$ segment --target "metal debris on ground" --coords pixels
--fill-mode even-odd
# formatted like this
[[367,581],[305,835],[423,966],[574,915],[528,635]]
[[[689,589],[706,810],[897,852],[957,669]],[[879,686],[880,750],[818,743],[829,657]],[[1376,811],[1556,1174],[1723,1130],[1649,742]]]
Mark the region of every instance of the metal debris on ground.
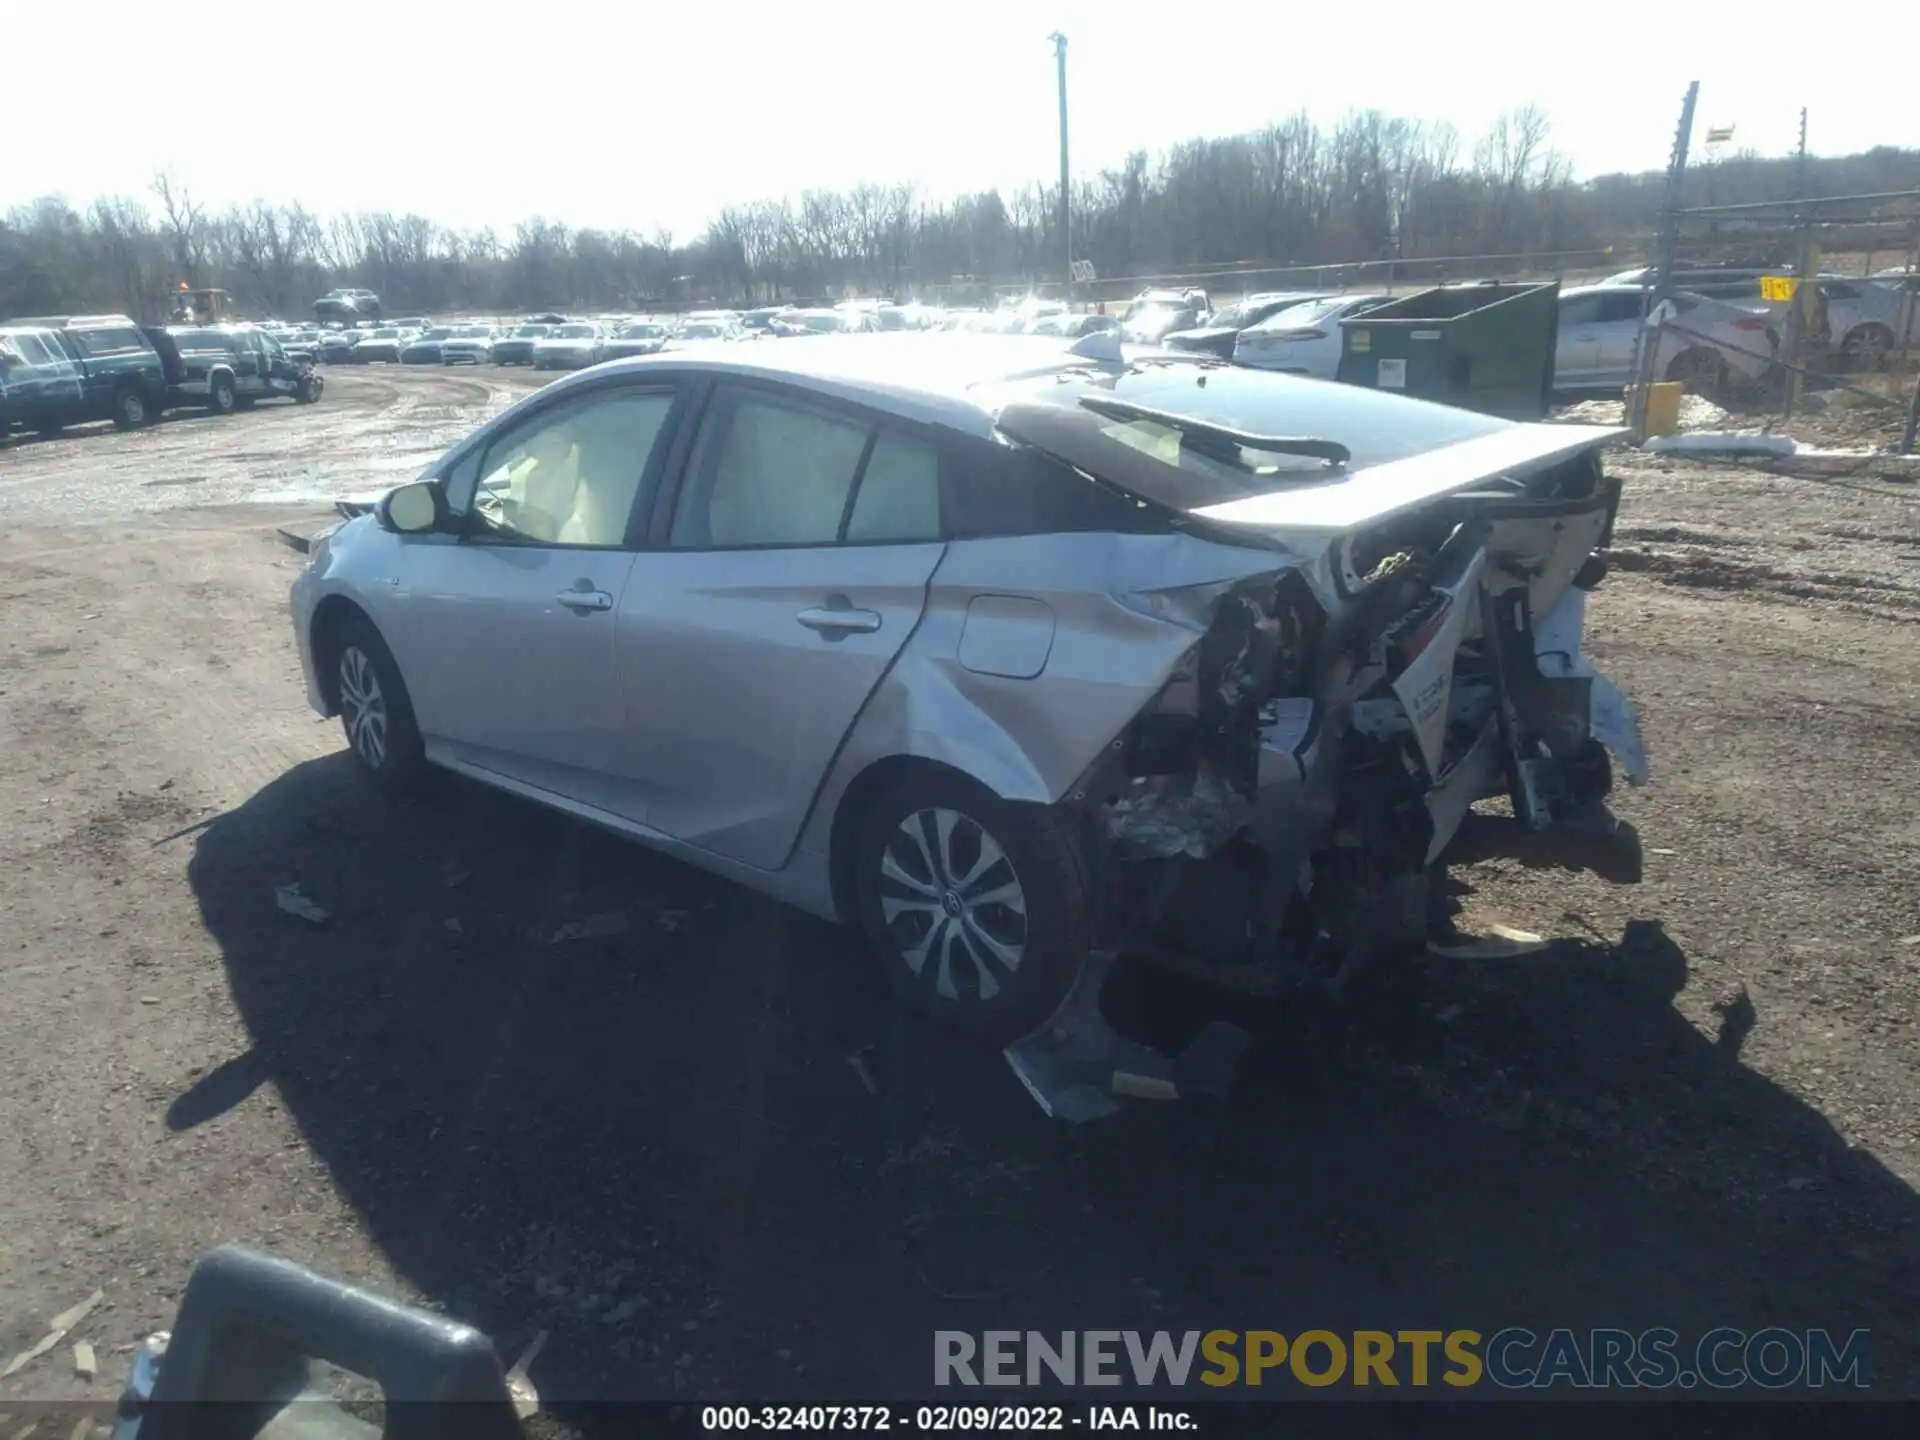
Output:
[[9,1377],[57,1347],[71,1330],[83,1321],[104,1298],[104,1291],[97,1290],[85,1300],[53,1317],[49,1324],[47,1333],[31,1348],[15,1355],[0,1372],[0,1380]]
[[1500,938],[1519,944],[1544,944],[1543,937],[1536,933],[1496,922],[1489,925],[1489,933]]
[[1079,1125],[1116,1113],[1121,1098],[1165,1100],[1203,1097],[1224,1098],[1230,1090],[1234,1069],[1251,1038],[1237,1027],[1220,1021],[1209,1022],[1180,1055],[1169,1055],[1116,1033],[1099,1007],[1099,993],[1117,957],[1114,951],[1102,949],[1091,956],[1048,1022],[1004,1048],[1003,1057],[1040,1108],[1050,1117]]
[[628,928],[628,918],[624,911],[603,912],[565,923],[556,929],[547,941],[551,946],[578,940],[605,938],[624,933]]
[[880,1090],[864,1053],[857,1052],[848,1056],[848,1062],[870,1095],[879,1096]]
[[1649,454],[1687,454],[1721,456],[1778,458],[1792,456],[1798,447],[1796,441],[1784,436],[1714,432],[1700,432],[1651,437],[1640,448]]
[[1449,959],[1493,959],[1514,957],[1536,952],[1545,948],[1548,942],[1536,933],[1496,923],[1488,925],[1488,934],[1480,936],[1457,935],[1429,940],[1426,947],[1429,953]]
[[539,1411],[540,1397],[528,1374],[530,1367],[543,1348],[548,1338],[548,1330],[538,1331],[505,1377],[518,1417],[528,1419]]
[[331,913],[305,896],[299,882],[292,882],[275,887],[275,903],[281,911],[317,925],[326,923]]
[[445,888],[457,888],[470,878],[472,872],[469,868],[461,865],[451,857],[443,862],[441,869],[441,882]]
[[73,1365],[75,1375],[82,1380],[91,1381],[96,1377],[98,1367],[93,1345],[83,1341],[76,1344],[73,1348]]

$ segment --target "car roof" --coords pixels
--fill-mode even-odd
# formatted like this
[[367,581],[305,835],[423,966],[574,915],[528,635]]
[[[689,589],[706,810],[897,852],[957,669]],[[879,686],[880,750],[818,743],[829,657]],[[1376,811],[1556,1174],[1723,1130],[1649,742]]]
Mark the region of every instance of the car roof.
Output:
[[[788,343],[718,347],[718,353],[677,352],[616,361],[594,368],[593,376],[619,370],[639,374],[665,368],[780,381],[917,420],[980,435],[992,433],[992,409],[976,387],[1086,368],[1098,362],[1075,352],[1074,342],[1062,337],[971,332],[882,332],[856,335],[820,335]],[[1206,364],[1202,358],[1153,347],[1126,347],[1125,355],[1161,357],[1180,364]]]

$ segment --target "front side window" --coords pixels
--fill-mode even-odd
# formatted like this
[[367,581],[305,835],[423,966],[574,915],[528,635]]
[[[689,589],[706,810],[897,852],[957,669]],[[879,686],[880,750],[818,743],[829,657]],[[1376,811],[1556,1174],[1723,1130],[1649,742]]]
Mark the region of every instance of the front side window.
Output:
[[489,444],[477,463],[471,455],[448,476],[448,508],[456,515],[471,515],[467,533],[477,538],[566,546],[611,547],[623,545],[655,448],[665,430],[675,397],[671,390],[600,392],[543,412]]
[[13,350],[25,363],[38,366],[52,365],[58,357],[52,351],[38,336],[21,333],[0,338],[0,342]]

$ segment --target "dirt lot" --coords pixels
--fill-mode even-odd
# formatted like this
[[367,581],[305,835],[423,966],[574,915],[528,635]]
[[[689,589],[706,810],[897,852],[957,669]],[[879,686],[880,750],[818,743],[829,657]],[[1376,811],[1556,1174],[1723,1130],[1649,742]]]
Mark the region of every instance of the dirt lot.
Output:
[[[1869,479],[1800,480],[1631,457],[1615,572],[1599,593],[1594,649],[1642,707],[1656,778],[1619,802],[1653,851],[1638,890],[1492,863],[1460,871],[1467,928],[1495,919],[1562,938],[1546,955],[1501,962],[1429,961],[1333,1002],[1253,1003],[1159,975],[1123,974],[1112,1009],[1145,1038],[1175,1039],[1222,1015],[1259,1037],[1233,1102],[1213,1109],[1138,1108],[1108,1125],[1068,1131],[1039,1116],[1000,1061],[893,1012],[840,934],[680,866],[462,782],[393,809],[354,783],[337,729],[304,709],[283,603],[297,561],[272,527],[400,475],[535,379],[531,375],[334,371],[322,405],[17,445],[0,459],[0,787],[0,1361],[97,1287],[107,1298],[73,1337],[101,1347],[104,1371],[91,1387],[72,1377],[65,1347],[0,1383],[0,1399],[114,1393],[134,1339],[163,1325],[197,1254],[238,1239],[435,1306],[490,1330],[508,1356],[549,1330],[534,1376],[549,1401],[612,1395],[868,1397],[925,1390],[934,1328],[1500,1326],[1867,1327],[1881,1393],[1920,1394],[1920,818],[1920,491]],[[565,920],[613,909],[630,917],[627,934],[553,947],[544,941]],[[317,928],[276,910],[273,887],[295,879],[333,918]]]

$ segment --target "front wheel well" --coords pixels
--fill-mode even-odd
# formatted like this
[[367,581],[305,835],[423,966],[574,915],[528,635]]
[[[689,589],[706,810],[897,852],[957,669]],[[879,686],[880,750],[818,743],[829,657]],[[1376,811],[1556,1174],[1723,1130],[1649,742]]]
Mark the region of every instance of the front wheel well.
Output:
[[853,925],[859,924],[854,884],[854,858],[863,818],[869,806],[884,792],[910,775],[948,776],[979,787],[981,782],[957,767],[923,756],[893,755],[874,762],[854,778],[843,793],[835,811],[829,839],[829,880],[835,911],[842,923]]
[[350,628],[357,622],[371,627],[372,621],[358,605],[340,595],[331,595],[322,599],[316,607],[310,625],[310,646],[318,685],[329,716],[339,712],[338,667],[339,651]]

